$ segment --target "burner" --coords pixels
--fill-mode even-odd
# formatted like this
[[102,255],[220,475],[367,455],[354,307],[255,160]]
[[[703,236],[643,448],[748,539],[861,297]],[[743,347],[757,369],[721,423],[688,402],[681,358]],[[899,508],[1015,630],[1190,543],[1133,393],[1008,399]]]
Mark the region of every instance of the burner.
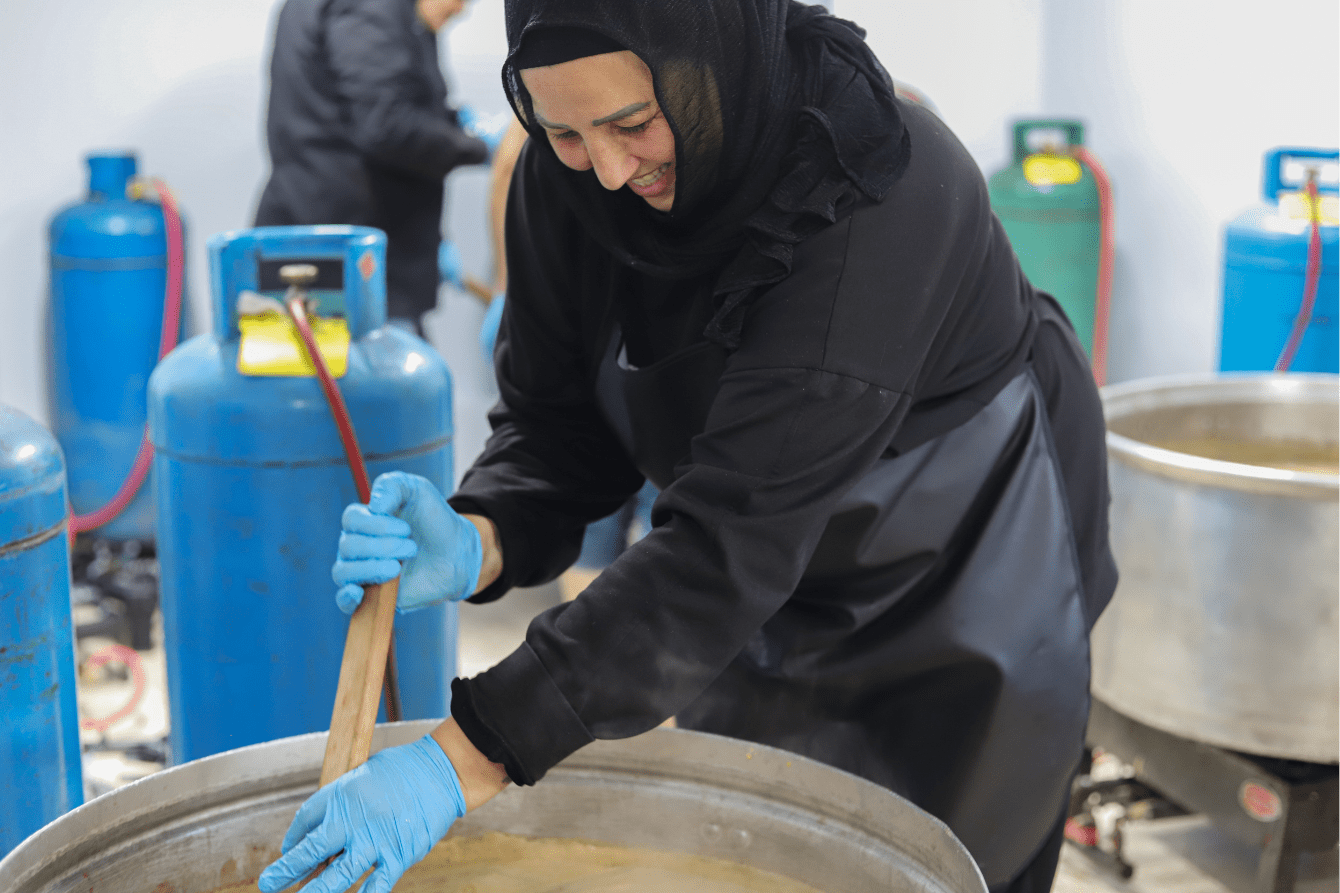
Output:
[[[1088,759],[1073,788],[1066,836],[1087,854],[1127,879],[1136,868],[1125,860],[1121,847],[1121,825],[1125,818],[1153,818],[1185,811],[1202,813],[1227,834],[1261,849],[1257,874],[1257,893],[1290,893],[1294,889],[1299,854],[1326,850],[1338,844],[1338,766],[1243,754],[1173,735],[1132,720],[1094,699],[1088,729],[1088,743],[1133,767],[1133,772],[1122,778],[1095,778]],[[1114,823],[1097,820],[1112,803],[1125,815]]]

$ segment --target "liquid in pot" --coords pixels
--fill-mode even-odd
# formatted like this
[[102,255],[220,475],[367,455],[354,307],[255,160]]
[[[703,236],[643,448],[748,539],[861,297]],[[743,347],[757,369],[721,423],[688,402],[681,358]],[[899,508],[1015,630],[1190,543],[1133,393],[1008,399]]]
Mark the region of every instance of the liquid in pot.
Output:
[[[821,893],[815,887],[769,872],[721,859],[567,839],[534,839],[493,832],[478,836],[447,838],[435,846],[428,856],[404,875],[394,888],[395,893],[685,893]],[[210,893],[256,893],[254,882],[220,887]]]

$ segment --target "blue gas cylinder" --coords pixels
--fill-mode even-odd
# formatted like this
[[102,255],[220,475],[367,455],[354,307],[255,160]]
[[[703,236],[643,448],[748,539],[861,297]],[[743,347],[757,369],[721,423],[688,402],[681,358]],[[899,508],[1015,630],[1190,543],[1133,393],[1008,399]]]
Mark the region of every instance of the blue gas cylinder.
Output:
[[[336,607],[331,576],[343,509],[358,498],[333,418],[316,377],[284,366],[299,347],[287,315],[255,315],[247,309],[284,296],[278,267],[299,262],[315,265],[320,275],[309,291],[318,341],[330,335],[334,358],[323,348],[348,408],[371,477],[393,469],[417,473],[448,493],[452,485],[451,378],[446,364],[427,342],[386,323],[385,234],[365,227],[264,227],[219,234],[209,241],[214,332],[188,340],[162,360],[149,382],[149,427],[155,454],[157,526],[173,759],[179,763],[252,743],[329,728],[348,620]],[[456,606],[452,603],[397,617],[394,625],[403,719],[442,717],[448,713],[449,684],[456,667]]]
[[[1291,169],[1310,166],[1335,168],[1339,151],[1306,148],[1277,148],[1265,154],[1263,194],[1267,204],[1248,210],[1228,224],[1225,240],[1224,293],[1220,371],[1272,371],[1288,340],[1303,299],[1310,230],[1307,201],[1300,177],[1288,175]],[[1337,276],[1338,231],[1336,214],[1337,186],[1333,177],[1328,182],[1318,179],[1321,202],[1322,265],[1314,309],[1290,371],[1335,373],[1340,370],[1340,331],[1337,327],[1340,280]]]
[[0,718],[0,858],[44,825],[83,802],[80,741],[76,699],[75,662],[70,603],[70,566],[66,524],[65,468],[59,444],[45,428],[15,409],[0,405]]
[[[162,208],[157,203],[127,198],[127,185],[136,173],[136,158],[131,152],[88,155],[89,191],[86,200],[63,209],[50,222],[50,394],[52,426],[66,457],[70,503],[76,515],[99,510],[111,500],[130,471],[144,435],[147,381],[158,359],[166,281],[166,233]],[[115,539],[151,539],[153,535],[153,502],[148,481],[120,516],[98,529],[100,535]]]

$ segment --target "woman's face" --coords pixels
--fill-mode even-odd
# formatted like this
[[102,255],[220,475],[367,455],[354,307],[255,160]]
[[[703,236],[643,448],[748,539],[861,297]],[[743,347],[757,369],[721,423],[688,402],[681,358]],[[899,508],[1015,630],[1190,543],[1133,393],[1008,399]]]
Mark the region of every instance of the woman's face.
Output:
[[611,191],[626,186],[660,212],[672,209],[675,185],[675,151],[673,134],[655,98],[651,71],[633,52],[621,51],[576,59],[556,65],[522,70],[521,79],[531,95],[533,110],[561,162],[575,170],[593,169],[600,183]]

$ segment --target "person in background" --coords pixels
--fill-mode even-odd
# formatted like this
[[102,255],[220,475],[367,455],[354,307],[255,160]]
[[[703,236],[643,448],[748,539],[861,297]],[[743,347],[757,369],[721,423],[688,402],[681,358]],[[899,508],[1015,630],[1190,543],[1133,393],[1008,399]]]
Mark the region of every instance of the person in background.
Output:
[[272,49],[266,130],[271,169],[255,215],[255,225],[348,224],[375,227],[387,232],[387,309],[390,320],[422,336],[421,316],[435,306],[439,279],[438,261],[445,176],[458,166],[486,163],[504,131],[465,108],[454,110],[447,105],[447,88],[439,65],[437,33],[464,8],[465,0],[286,0],[277,18]]
[[1089,711],[1089,630],[1112,596],[1118,575],[1108,541],[1105,424],[1086,356],[1060,307],[1024,277],[973,157],[935,114],[903,99],[856,25],[794,0],[507,0],[506,90],[529,135],[510,186],[506,219],[508,286],[495,356],[500,399],[490,415],[493,436],[449,500],[426,479],[394,470],[377,478],[369,504],[346,508],[333,576],[341,609],[353,611],[365,585],[399,576],[399,610],[454,600],[485,602],[553,578],[575,561],[586,525],[614,511],[649,479],[660,488],[650,533],[627,549],[576,598],[535,617],[521,646],[491,669],[452,684],[451,717],[415,743],[387,749],[310,797],[292,823],[280,858],[260,876],[260,890],[276,892],[343,850],[308,893],[339,891],[374,865],[367,893],[384,891],[462,816],[512,783],[528,785],[590,741],[634,736],[674,716],[680,726],[790,750],[881,784],[943,820],[975,857],[991,893],[1044,893],[1051,888]]

